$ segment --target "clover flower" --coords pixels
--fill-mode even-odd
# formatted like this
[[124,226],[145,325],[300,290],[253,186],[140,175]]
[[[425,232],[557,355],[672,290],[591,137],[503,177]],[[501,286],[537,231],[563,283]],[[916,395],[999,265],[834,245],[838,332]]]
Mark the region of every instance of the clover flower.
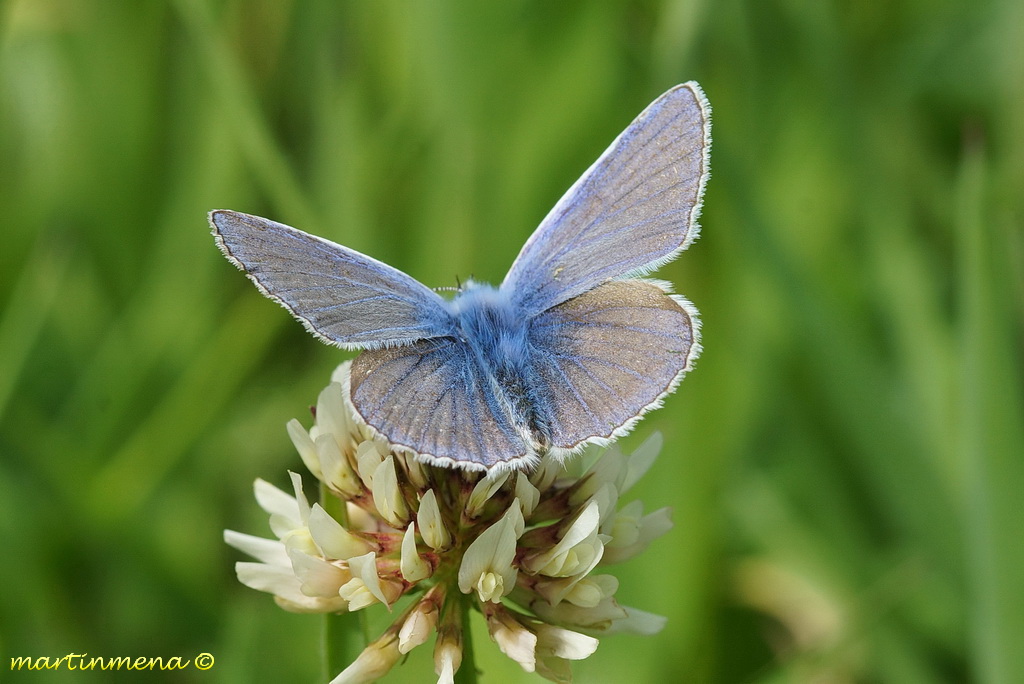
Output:
[[[420,463],[412,455],[393,447],[359,420],[343,397],[350,364],[341,364],[317,400],[314,425],[307,431],[294,419],[287,430],[306,467],[318,479],[343,515],[333,516],[319,503],[309,504],[299,474],[291,473],[291,495],[260,479],[254,484],[257,503],[269,514],[273,540],[226,530],[224,541],[259,561],[236,563],[237,579],[252,588],[273,594],[280,607],[295,612],[352,612],[382,603],[390,612],[404,596],[412,599],[382,635],[333,680],[333,684],[371,681],[387,673],[403,655],[435,635],[434,660],[439,682],[451,682],[462,663],[467,604],[481,614],[497,647],[524,668],[554,682],[571,681],[570,661],[586,658],[596,650],[599,636],[616,632],[655,633],[665,625],[662,617],[621,606],[614,597],[619,581],[601,569],[635,556],[671,527],[668,508],[645,514],[639,500],[619,507],[619,499],[650,467],[662,444],[657,433],[627,457],[615,445],[563,463],[546,456],[532,472],[455,470]],[[582,461],[597,455],[587,469]]]

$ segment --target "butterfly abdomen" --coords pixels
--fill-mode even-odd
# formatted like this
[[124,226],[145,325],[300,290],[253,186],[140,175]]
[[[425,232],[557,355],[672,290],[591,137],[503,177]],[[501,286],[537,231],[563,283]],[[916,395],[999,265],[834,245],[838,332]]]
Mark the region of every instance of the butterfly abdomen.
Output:
[[521,307],[503,292],[488,285],[470,283],[451,303],[453,315],[463,343],[471,350],[481,372],[491,383],[496,404],[494,408],[510,421],[522,440],[534,451],[545,451],[550,444],[550,417],[546,409],[547,402],[541,391],[538,377],[534,369],[534,353],[529,335],[528,317]]

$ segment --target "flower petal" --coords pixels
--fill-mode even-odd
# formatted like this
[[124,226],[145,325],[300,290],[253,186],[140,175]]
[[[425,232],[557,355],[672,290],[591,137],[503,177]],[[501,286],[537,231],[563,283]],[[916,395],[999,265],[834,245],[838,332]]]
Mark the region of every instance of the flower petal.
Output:
[[295,498],[298,509],[300,519],[304,526],[309,517],[310,506],[303,490],[303,484],[301,475],[292,471],[288,471],[294,490]]
[[254,483],[254,491],[257,502],[262,509],[271,515],[271,526],[275,533],[280,537],[275,527],[279,527],[287,531],[301,526],[302,522],[298,506],[294,497],[289,495],[274,485],[264,480],[257,478]]
[[300,584],[300,591],[307,596],[326,598],[332,598],[339,595],[339,588],[351,580],[351,574],[347,571],[322,559],[307,554],[297,550],[290,550],[289,555],[293,571]]
[[356,463],[359,476],[366,488],[372,491],[373,487],[373,476],[379,466],[383,461],[385,455],[374,441],[364,441],[359,444],[356,449]]
[[354,578],[340,588],[340,595],[350,601],[350,610],[354,611],[372,604],[375,600],[388,605],[389,603],[382,589],[376,566],[376,554],[372,552],[364,555],[350,558],[347,562]]
[[333,436],[339,448],[343,450],[349,439],[351,428],[350,414],[344,400],[344,394],[342,384],[332,381],[318,396],[316,411],[316,423],[314,427],[315,435],[310,434],[314,441],[321,435],[328,434]]
[[312,506],[308,522],[311,538],[325,557],[335,559],[346,560],[354,556],[365,554],[376,547],[370,542],[352,534],[324,509],[317,503]]
[[544,551],[532,554],[523,560],[523,568],[532,574],[541,574],[553,577],[566,577],[585,572],[598,561],[603,553],[603,543],[598,533],[600,518],[597,502],[590,501],[568,528],[564,531],[562,539],[552,547]]
[[424,643],[434,631],[438,621],[439,613],[438,602],[428,595],[419,601],[404,619],[398,633],[399,643],[399,650],[403,655],[409,652],[415,647]]
[[490,470],[476,484],[469,497],[465,509],[467,517],[473,520],[477,517],[486,503],[505,483],[508,479],[511,471]]
[[435,673],[439,675],[438,684],[454,684],[454,674],[460,669],[463,653],[462,615],[460,610],[444,610],[440,616],[433,655],[435,668]]
[[365,648],[353,663],[332,680],[330,684],[362,684],[374,681],[388,673],[401,657],[398,636],[388,631],[385,635]]
[[411,522],[403,538],[400,563],[400,570],[404,579],[413,584],[431,575],[431,566],[419,556],[416,546],[415,536],[416,524]]
[[278,540],[268,539],[245,534],[230,530],[224,530],[224,539],[227,544],[267,564],[287,567],[290,563],[285,546]]
[[[531,483],[541,491],[548,490],[559,475],[565,471],[566,463],[554,456],[553,452],[549,452],[542,457],[539,463],[529,477]],[[570,464],[576,461],[569,461]]]
[[620,495],[629,490],[649,469],[656,459],[663,445],[663,435],[659,432],[655,432],[640,445],[636,448],[628,458],[627,471],[619,489]]
[[322,475],[320,461],[314,442],[308,433],[296,419],[292,419],[286,425],[287,432],[292,442],[300,456],[303,462],[313,475],[322,480]]
[[537,634],[537,650],[538,658],[546,658],[550,656],[572,660],[580,660],[588,657],[595,652],[599,643],[597,639],[583,634],[545,623],[539,623],[536,628]]
[[612,445],[594,462],[580,481],[580,486],[571,494],[570,501],[571,505],[578,505],[587,500],[598,490],[606,484],[610,484],[617,489],[626,475],[626,461],[617,445]]
[[326,598],[310,597],[302,593],[299,581],[290,567],[272,566],[260,563],[240,562],[235,565],[237,578],[243,584],[256,590],[274,594],[279,605],[292,612],[306,612],[313,613],[338,612],[346,610],[348,604],[339,597]]
[[442,639],[443,634],[439,634],[434,653],[435,673],[439,675],[438,684],[454,684],[454,675],[459,669],[461,665],[463,652],[460,638],[458,641]]
[[618,502],[618,489],[610,483],[606,483],[595,492],[588,501],[596,502],[600,514],[599,521],[599,527],[603,526],[605,522],[614,516],[616,511],[616,506]]
[[451,545],[451,536],[445,525],[438,506],[434,489],[428,489],[420,501],[417,517],[421,535],[425,543],[433,549],[438,551],[446,549]]
[[608,564],[621,562],[637,555],[645,550],[653,540],[668,532],[673,526],[671,519],[671,509],[666,507],[653,512],[635,521],[625,521],[629,524],[635,526],[631,530],[623,525],[617,516],[612,524],[613,536],[606,546],[603,562]]
[[348,459],[342,451],[333,435],[329,434],[320,434],[315,441],[315,447],[320,465],[321,475],[319,479],[335,491],[345,496],[357,496],[363,490],[363,484],[350,465]]
[[409,517],[409,513],[398,480],[394,457],[389,454],[375,470],[372,478],[374,503],[379,513],[392,527],[399,528],[404,527]]
[[614,621],[605,633],[628,633],[642,635],[652,635],[661,631],[667,623],[667,617],[658,615],[630,607],[623,607],[627,614],[626,618]]
[[540,491],[532,484],[527,476],[520,470],[516,475],[516,479],[514,493],[515,497],[519,499],[524,518],[529,518],[536,508],[539,503],[541,496]]
[[476,590],[482,602],[497,602],[514,588],[518,570],[513,565],[516,549],[516,542],[525,526],[518,499],[515,499],[501,519],[482,532],[473,542],[465,552],[459,570],[459,588],[465,594]]
[[626,619],[629,615],[612,597],[607,598],[594,607],[580,607],[564,600],[556,606],[552,606],[546,599],[539,597],[519,596],[513,593],[513,600],[527,606],[542,620],[546,622],[571,626],[590,632],[603,632],[610,629],[614,621]]
[[511,612],[502,605],[485,605],[484,609],[488,630],[492,638],[504,654],[518,663],[526,672],[533,672],[536,667],[536,653],[538,638],[536,634],[519,622]]

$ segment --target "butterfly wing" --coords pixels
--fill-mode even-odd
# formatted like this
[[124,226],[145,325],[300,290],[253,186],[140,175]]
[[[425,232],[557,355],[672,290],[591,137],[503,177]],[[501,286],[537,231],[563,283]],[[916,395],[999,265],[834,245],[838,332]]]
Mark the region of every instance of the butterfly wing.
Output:
[[538,313],[578,295],[611,278],[646,273],[673,258],[696,238],[702,197],[708,174],[708,157],[710,145],[710,107],[698,84],[690,82],[669,90],[646,108],[557,203],[522,249],[502,284],[529,313]]
[[284,306],[316,336],[329,344],[351,349],[376,348],[450,334],[452,327],[451,318],[441,297],[411,277],[383,263],[355,251],[279,223],[255,216],[224,210],[210,212],[210,223],[218,244],[228,259],[245,272],[263,294]]
[[553,446],[572,450],[584,442],[605,440],[625,433],[644,412],[658,406],[662,398],[673,390],[700,350],[696,310],[681,297],[669,295],[653,280],[629,279],[608,282],[538,315],[531,323],[531,338],[536,354],[534,366],[545,385]]
[[513,425],[508,411],[497,398],[494,385],[487,374],[478,367],[468,347],[452,337],[419,341],[407,346],[364,351],[353,362],[350,378],[350,394],[353,405],[364,421],[386,436],[394,444],[413,450],[422,457],[437,464],[475,469],[487,469],[495,466],[520,467],[535,459],[533,452]]

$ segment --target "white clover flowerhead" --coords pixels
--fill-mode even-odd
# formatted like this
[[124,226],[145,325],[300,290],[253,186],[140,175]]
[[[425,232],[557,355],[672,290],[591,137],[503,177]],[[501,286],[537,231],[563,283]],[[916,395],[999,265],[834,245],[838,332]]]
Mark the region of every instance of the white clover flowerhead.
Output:
[[392,623],[334,682],[369,682],[388,672],[406,653],[434,638],[434,663],[439,682],[452,682],[462,663],[469,610],[481,614],[498,648],[528,671],[557,682],[571,680],[570,661],[589,657],[598,646],[597,636],[623,631],[650,635],[662,628],[665,618],[622,606],[614,599],[619,580],[602,569],[636,555],[671,527],[668,508],[646,514],[639,500],[619,506],[619,500],[652,464],[662,443],[657,434],[627,456],[615,446],[591,452],[597,457],[586,471],[546,457],[530,472],[469,472],[420,463],[413,455],[391,446],[360,421],[343,398],[349,363],[340,366],[317,402],[314,424],[307,432],[297,420],[287,424],[289,434],[307,468],[322,484],[321,491],[335,501],[309,504],[299,475],[291,473],[292,495],[258,479],[255,486],[257,502],[269,513],[274,540],[226,531],[224,541],[258,560],[235,565],[239,581],[252,588],[273,594],[278,605],[293,612],[350,612],[382,604],[390,611],[403,596],[413,599]]

